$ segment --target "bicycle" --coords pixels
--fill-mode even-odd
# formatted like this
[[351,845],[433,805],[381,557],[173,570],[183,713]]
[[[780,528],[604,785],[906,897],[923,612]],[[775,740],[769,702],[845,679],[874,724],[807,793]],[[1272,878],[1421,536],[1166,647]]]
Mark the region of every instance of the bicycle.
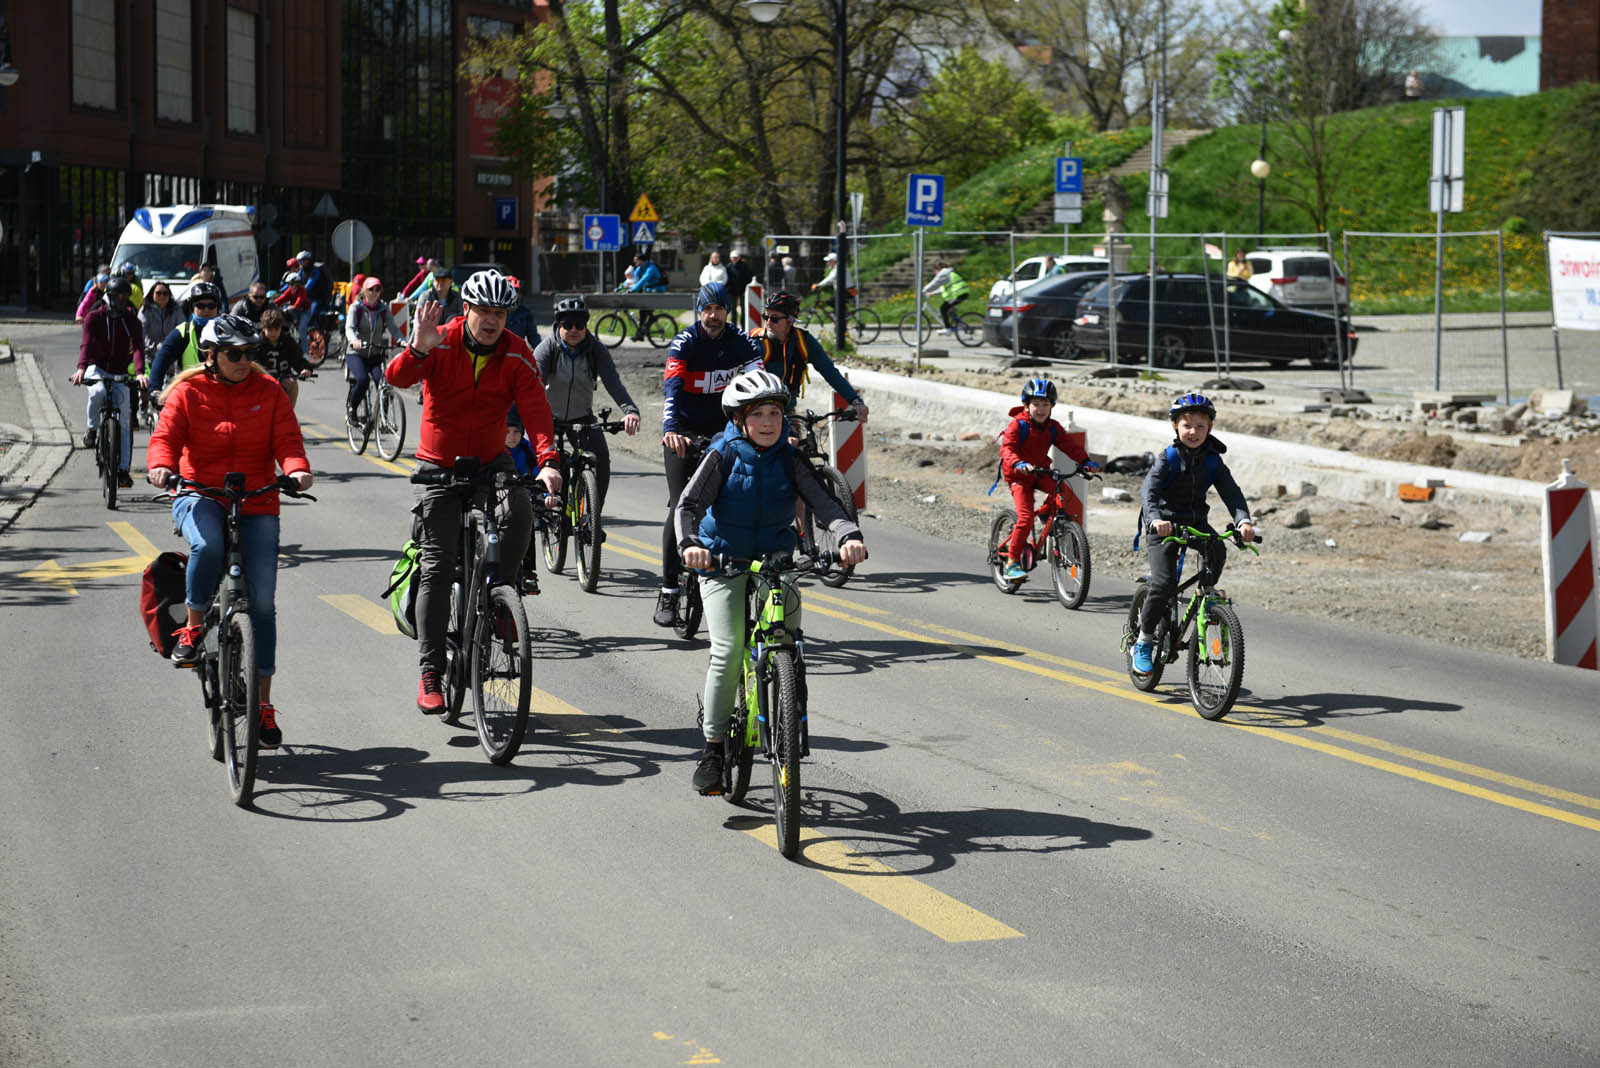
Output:
[[115,401],[115,385],[129,385],[132,380],[129,375],[102,372],[97,379],[84,379],[86,385],[98,381],[106,384],[100,406],[94,451],[98,478],[104,503],[109,510],[116,510],[119,485],[119,474],[125,469],[121,465],[121,420]]
[[[872,309],[854,306],[852,302],[847,305],[846,333],[858,344],[866,344],[876,341],[882,329],[881,319]],[[819,334],[827,333],[834,321],[832,301],[819,297],[803,307],[795,324]]]
[[[546,568],[552,573],[560,573],[565,565],[568,536],[573,538],[578,578],[583,592],[593,592],[598,584],[601,547],[604,538],[601,515],[596,455],[582,445],[581,431],[595,429],[612,435],[625,429],[623,421],[607,421],[611,409],[605,407],[596,417],[554,421],[556,447],[561,454],[562,498],[560,507],[548,511],[536,527]],[[564,437],[569,446],[564,449],[560,446]]]
[[[916,308],[906,312],[901,318],[897,328],[900,339],[908,347],[916,347],[919,342],[925,344],[935,330],[946,330],[944,324],[928,306],[924,304],[919,317]],[[955,340],[965,347],[975,347],[983,341],[983,323],[980,313],[954,311],[951,316]]]
[[342,359],[346,348],[344,329],[345,324],[337,306],[321,308],[311,322],[307,324],[306,336],[303,340],[307,361],[317,366],[330,359],[336,362]]
[[[680,573],[680,586],[683,599],[683,607],[673,628],[675,635],[684,640],[692,640],[698,631],[703,615],[703,605],[698,572],[685,566]],[[708,436],[689,435],[690,441],[684,456],[690,461],[691,470],[697,467],[712,439]]]
[[164,489],[187,488],[219,500],[228,507],[224,528],[222,580],[205,612],[203,642],[196,668],[208,717],[208,737],[212,758],[224,762],[234,804],[250,808],[258,765],[260,724],[256,646],[246,587],[241,531],[244,501],[277,490],[292,498],[315,501],[316,497],[298,490],[293,480],[283,475],[261,488],[246,490],[244,473],[226,473],[223,487],[210,487],[174,474],[167,480]]
[[[853,494],[843,474],[829,464],[827,454],[819,445],[816,429],[819,424],[832,420],[853,421],[859,417],[855,408],[848,407],[819,414],[809,410],[803,415],[791,414],[790,418],[803,424],[805,429],[797,447],[802,457],[811,462],[817,474],[830,493],[841,505],[852,522],[859,519]],[[835,550],[825,527],[818,523],[810,506],[805,504],[800,523],[800,552],[806,556],[819,557],[819,549],[826,543]],[[839,565],[820,572],[821,582],[832,588],[840,588],[848,582],[853,572],[853,565]]]
[[681,330],[678,320],[667,312],[647,307],[638,309],[620,308],[606,312],[594,324],[594,334],[610,349],[615,349],[628,340],[647,341],[653,348],[667,347]]
[[[369,365],[368,379],[357,403],[355,421],[346,413],[347,438],[352,451],[358,455],[364,452],[369,441],[376,436],[379,456],[393,462],[403,449],[406,429],[406,408],[400,392],[388,384],[383,370],[385,350],[369,348],[365,351],[376,351],[377,359]],[[344,375],[347,382],[355,380],[347,367]],[[375,383],[378,401],[372,401]]]
[[[1092,569],[1090,544],[1081,522],[1067,511],[1068,480],[1080,474],[1089,480],[1100,476],[1080,463],[1071,472],[1052,469],[1045,473],[1056,482],[1056,488],[1035,513],[1035,529],[1024,543],[1021,564],[1031,573],[1047,546],[1055,594],[1064,608],[1074,610],[1081,606],[1089,592]],[[1010,561],[1004,551],[1016,522],[1015,512],[997,514],[992,525],[988,542],[988,562],[993,582],[1003,593],[1014,594],[1026,579],[1006,579],[1005,571]]]
[[462,513],[460,551],[452,581],[445,639],[445,670],[440,674],[445,706],[441,719],[448,725],[458,725],[468,689],[472,692],[476,732],[485,755],[496,765],[505,765],[515,757],[527,733],[531,686],[528,672],[531,656],[529,628],[516,581],[521,561],[514,562],[507,578],[500,575],[500,531],[498,517],[500,494],[515,486],[532,484],[525,475],[485,469],[476,457],[458,457],[450,469],[417,470],[410,477],[411,483],[446,487],[472,499]]
[[[742,804],[748,789],[757,750],[771,763],[774,798],[774,815],[779,851],[786,859],[795,859],[799,845],[801,794],[800,761],[809,755],[803,635],[786,626],[787,607],[800,595],[793,585],[783,582],[783,573],[805,569],[788,554],[781,553],[750,561],[718,558],[718,573],[729,578],[748,573],[752,578],[747,588],[741,676],[725,746],[723,795],[730,804]],[[832,552],[819,555],[809,568],[817,572],[838,562]]]
[[[1121,644],[1127,671],[1135,687],[1146,692],[1155,689],[1167,664],[1176,662],[1181,651],[1187,649],[1187,680],[1192,704],[1199,715],[1208,720],[1218,720],[1230,710],[1240,693],[1245,661],[1245,642],[1241,624],[1230,599],[1223,591],[1202,583],[1208,571],[1204,566],[1177,587],[1167,614],[1155,630],[1151,672],[1142,674],[1133,667],[1132,647],[1139,633],[1141,613],[1149,592],[1149,576],[1140,577],[1124,627]],[[1176,569],[1180,577],[1188,548],[1202,549],[1207,543],[1232,543],[1260,555],[1254,544],[1246,542],[1232,523],[1220,534],[1184,526],[1162,540],[1181,546]],[[1180,612],[1179,602],[1184,590],[1195,588],[1186,605]]]

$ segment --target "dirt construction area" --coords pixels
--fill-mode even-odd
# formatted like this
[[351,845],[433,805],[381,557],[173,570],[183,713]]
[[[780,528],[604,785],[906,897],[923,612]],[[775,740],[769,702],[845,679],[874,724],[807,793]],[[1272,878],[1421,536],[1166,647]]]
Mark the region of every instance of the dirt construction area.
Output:
[[[1339,500],[1315,493],[1315,486],[1241,486],[1264,534],[1259,557],[1232,551],[1222,585],[1242,604],[1327,619],[1534,659],[1546,657],[1539,508],[1511,504],[1466,515],[1425,502]],[[1592,417],[1524,417],[1509,434],[1511,413],[1501,412],[1491,432],[1486,416],[1444,412],[1425,417],[1395,410],[1289,411],[1251,395],[1219,394],[1216,435],[1228,444],[1230,432],[1293,441],[1380,458],[1549,483],[1568,457],[1583,482],[1600,486],[1600,429]],[[1013,508],[1003,485],[989,497],[999,458],[993,440],[1029,371],[947,372],[933,367],[921,377],[996,392],[995,419],[985,435],[972,428],[901,425],[874,415],[868,422],[868,514],[971,545],[974,576],[986,575],[985,545],[994,513]],[[1131,550],[1141,476],[1112,474],[1090,484],[1088,522],[1094,575],[1133,579],[1147,572],[1145,553]],[[1076,408],[1099,408],[1165,420],[1172,384],[1056,376],[1062,396],[1057,415]],[[643,412],[645,431],[631,439],[613,438],[613,449],[658,458],[663,354],[627,349],[618,352],[619,369]],[[1095,456],[1120,456],[1114,442],[1090,441]],[[821,409],[827,395],[823,384],[800,404]],[[1102,489],[1125,490],[1135,501],[1104,501]],[[1048,584],[1048,569],[1040,569],[1029,582]],[[1213,496],[1213,519],[1223,511]]]

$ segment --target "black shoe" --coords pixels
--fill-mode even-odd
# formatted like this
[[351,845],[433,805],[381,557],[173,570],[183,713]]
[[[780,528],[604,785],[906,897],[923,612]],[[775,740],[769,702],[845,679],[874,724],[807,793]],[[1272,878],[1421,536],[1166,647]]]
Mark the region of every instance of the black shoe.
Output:
[[120,488],[127,489],[132,488],[133,482],[130,472],[126,470],[119,470],[117,477],[117,481]]
[[87,429],[83,436],[83,444],[85,448],[92,449],[95,447],[97,440],[97,429],[92,427]]
[[677,603],[678,596],[676,592],[662,591],[658,597],[657,607],[653,616],[653,622],[660,627],[673,627],[679,624],[679,617]]
[[260,723],[258,737],[260,749],[274,749],[280,747],[282,743],[282,732],[276,721],[276,710],[271,704],[263,703],[260,707]]
[[197,663],[200,657],[200,648],[204,635],[204,626],[181,626],[176,633],[176,642],[170,657],[171,662],[177,667],[190,667]]
[[703,796],[717,796],[723,794],[724,784],[724,766],[723,753],[724,743],[719,740],[708,742],[698,763],[693,778],[694,789]]
[[520,578],[520,593],[525,596],[540,596],[540,587],[537,573],[532,571],[524,571]]

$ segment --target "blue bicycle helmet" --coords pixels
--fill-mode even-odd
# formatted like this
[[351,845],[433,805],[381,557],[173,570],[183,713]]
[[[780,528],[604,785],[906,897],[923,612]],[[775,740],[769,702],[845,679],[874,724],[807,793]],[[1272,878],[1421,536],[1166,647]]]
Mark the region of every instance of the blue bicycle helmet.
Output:
[[1033,378],[1028,381],[1021,391],[1021,400],[1025,404],[1032,399],[1039,398],[1047,399],[1052,405],[1056,403],[1058,399],[1057,387],[1049,380],[1044,378]]
[[698,313],[708,306],[715,305],[731,310],[732,304],[725,285],[719,282],[708,282],[700,288],[696,300],[696,312]]
[[1201,393],[1188,393],[1179,397],[1172,403],[1169,414],[1171,421],[1176,422],[1181,412],[1193,410],[1202,412],[1214,421],[1216,416],[1216,410],[1214,404]]

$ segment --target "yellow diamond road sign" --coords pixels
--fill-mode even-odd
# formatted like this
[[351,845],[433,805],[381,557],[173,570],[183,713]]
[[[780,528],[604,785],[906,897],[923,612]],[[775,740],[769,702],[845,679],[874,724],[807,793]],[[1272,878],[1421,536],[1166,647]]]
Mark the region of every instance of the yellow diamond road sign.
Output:
[[629,217],[630,222],[659,222],[659,216],[647,195],[641,194]]

